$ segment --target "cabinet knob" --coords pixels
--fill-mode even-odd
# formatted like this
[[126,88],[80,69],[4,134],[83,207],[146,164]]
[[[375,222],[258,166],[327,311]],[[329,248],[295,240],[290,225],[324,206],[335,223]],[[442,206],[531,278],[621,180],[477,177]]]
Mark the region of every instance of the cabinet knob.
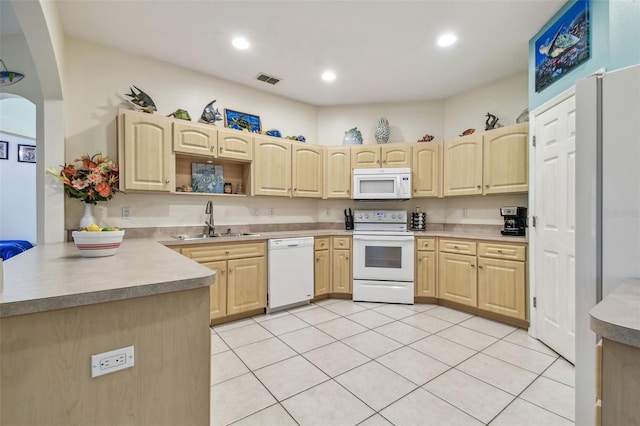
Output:
[[475,264],[470,264],[470,267],[474,268],[475,266]]
[[414,193],[417,192],[417,189],[414,189]]
[[219,147],[219,152],[222,153],[223,151],[223,147],[221,147],[223,146]]
[[321,258],[316,258],[317,263],[320,259]]
[[347,256],[344,258],[347,260],[349,260],[349,257]]
[[166,179],[165,182],[166,184],[170,183],[170,179]]
[[502,250],[500,249],[497,250],[498,253],[502,253]]
[[387,160],[383,160],[383,163],[387,163]]
[[225,273],[225,269],[223,269],[219,271],[221,272],[219,273],[224,274]]
[[477,185],[477,188],[480,189],[481,187],[481,185]]
[[488,184],[486,184],[485,187],[488,188],[491,186]]
[[350,191],[348,188],[346,192],[348,195],[350,192]]
[[227,254],[227,255],[231,252],[227,250],[226,252],[225,250],[225,254]]
[[424,259],[420,258],[418,260],[419,262],[423,262],[421,261]]
[[484,267],[481,265],[479,265],[478,268],[481,269]]
[[229,273],[232,273],[233,272],[233,268],[229,268]]
[[458,246],[456,245],[453,246],[455,247],[453,248],[458,249]]

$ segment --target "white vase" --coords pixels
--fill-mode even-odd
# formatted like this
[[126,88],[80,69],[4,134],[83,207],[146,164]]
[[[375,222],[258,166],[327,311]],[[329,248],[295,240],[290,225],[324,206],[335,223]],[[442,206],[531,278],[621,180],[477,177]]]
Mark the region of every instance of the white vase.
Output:
[[86,203],[85,204],[85,210],[83,215],[80,221],[79,227],[82,228],[86,228],[90,226],[91,224],[95,223],[95,219],[92,213],[92,204]]
[[383,144],[389,141],[390,132],[389,121],[383,117],[378,120],[375,133],[375,138],[378,144]]

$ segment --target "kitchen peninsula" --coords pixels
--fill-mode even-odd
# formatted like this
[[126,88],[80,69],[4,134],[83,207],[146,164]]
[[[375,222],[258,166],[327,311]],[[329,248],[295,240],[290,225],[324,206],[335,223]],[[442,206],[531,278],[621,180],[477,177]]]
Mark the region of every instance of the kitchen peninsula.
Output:
[[[36,247],[4,263],[4,285],[0,292],[0,424],[209,424],[210,369],[209,286],[214,284],[215,272],[188,259],[154,241],[145,239],[125,239],[115,257],[81,258],[73,243],[47,244]],[[133,367],[91,379],[91,355],[126,347],[134,345],[135,363]]]

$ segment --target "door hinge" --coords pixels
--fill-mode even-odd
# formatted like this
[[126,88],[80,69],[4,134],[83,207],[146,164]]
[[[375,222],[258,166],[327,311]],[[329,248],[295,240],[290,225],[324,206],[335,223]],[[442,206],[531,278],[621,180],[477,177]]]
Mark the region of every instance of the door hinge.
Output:
[[535,297],[533,297],[533,307],[536,308],[537,306],[537,298]]
[[535,134],[532,138],[532,143],[535,148],[536,145],[536,138]]
[[532,226],[535,227],[536,227],[537,222],[537,218],[536,216],[532,216]]

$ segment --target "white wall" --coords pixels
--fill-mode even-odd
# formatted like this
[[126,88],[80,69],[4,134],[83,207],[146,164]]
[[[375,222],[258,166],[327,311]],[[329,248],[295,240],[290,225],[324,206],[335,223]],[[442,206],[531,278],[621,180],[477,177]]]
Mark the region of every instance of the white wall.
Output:
[[[376,121],[385,116],[391,124],[391,142],[414,142],[428,132],[440,140],[446,137],[445,125],[449,120],[467,122],[477,115],[483,121],[487,103],[483,94],[498,104],[501,98],[507,99],[505,109],[516,111],[511,123],[526,104],[526,74],[447,100],[327,107],[316,107],[153,60],[144,58],[75,38],[67,38],[65,46],[65,94],[66,160],[70,161],[85,153],[101,152],[115,159],[117,154],[115,117],[119,106],[126,106],[124,93],[134,84],[153,97],[158,109],[157,114],[167,115],[179,107],[188,110],[193,120],[197,120],[206,104],[215,98],[222,113],[224,107],[260,115],[264,129],[277,128],[285,135],[303,133],[311,143],[326,145],[341,145],[345,131],[356,126],[361,130],[366,143],[373,143]],[[231,198],[219,196],[152,195],[131,193],[126,195],[117,194],[114,199],[94,208],[95,215],[102,225],[129,227],[183,226],[203,225],[204,207],[208,199],[213,199],[216,223],[224,232],[224,225],[310,222],[317,221],[342,222],[344,208],[378,208],[368,203],[358,204],[351,201],[303,200],[274,197]],[[502,205],[526,205],[526,196],[509,197],[473,197],[456,200],[423,200],[400,203],[386,203],[379,207],[413,210],[417,204],[427,211],[429,222],[502,224],[498,209]],[[67,199],[65,228],[76,228],[83,211],[82,202]],[[131,207],[131,220],[121,219],[121,207]],[[459,209],[468,208],[468,218],[459,218]],[[268,215],[269,208],[275,210],[274,218]]]

